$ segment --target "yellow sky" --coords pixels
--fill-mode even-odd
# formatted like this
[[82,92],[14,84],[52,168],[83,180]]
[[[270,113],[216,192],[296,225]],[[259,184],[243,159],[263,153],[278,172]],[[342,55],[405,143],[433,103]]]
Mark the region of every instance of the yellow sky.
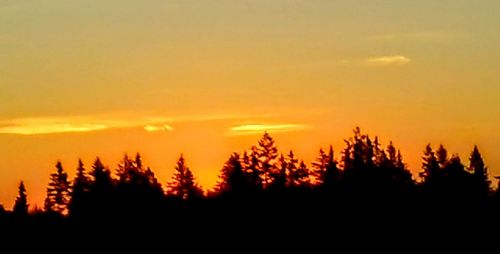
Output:
[[500,149],[500,48],[500,15],[500,2],[493,0],[445,0],[441,1],[379,0],[368,1],[284,0],[200,0],[141,1],[53,0],[0,0],[0,202],[10,209],[16,194],[16,184],[25,179],[31,203],[41,203],[48,177],[58,159],[73,173],[79,156],[88,164],[99,154],[112,169],[124,153],[141,152],[164,184],[169,178],[177,157],[183,152],[203,185],[213,185],[218,170],[232,151],[240,151],[254,144],[262,132],[268,130],[274,135],[283,150],[294,148],[298,155],[309,161],[313,159],[318,148],[332,143],[338,152],[342,147],[343,140],[357,124],[372,135],[378,134],[386,144],[391,139],[401,148],[412,171],[417,172],[420,165],[420,155],[426,143],[444,144],[465,159],[474,144],[478,144],[493,174],[500,174],[500,160],[495,155]]

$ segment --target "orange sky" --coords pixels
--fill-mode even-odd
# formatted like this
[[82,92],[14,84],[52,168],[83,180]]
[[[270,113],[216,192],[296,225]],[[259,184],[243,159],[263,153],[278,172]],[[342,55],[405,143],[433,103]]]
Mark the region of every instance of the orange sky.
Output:
[[11,209],[20,179],[26,181],[30,203],[39,205],[44,198],[45,186],[58,158],[69,172],[74,174],[77,158],[82,157],[88,166],[97,154],[113,169],[124,154],[140,151],[164,184],[169,179],[177,157],[182,151],[203,185],[212,186],[219,169],[232,151],[240,151],[253,145],[264,131],[272,132],[283,152],[293,147],[299,156],[310,162],[320,147],[332,144],[337,152],[342,148],[343,140],[357,124],[372,135],[379,135],[384,143],[393,140],[401,149],[412,172],[419,172],[421,152],[427,143],[443,144],[466,159],[474,144],[478,144],[493,175],[500,175],[500,159],[495,155],[500,149],[500,107],[498,103],[500,91],[500,35],[497,30],[500,23],[500,2],[492,0],[395,1],[247,0],[196,1],[192,0],[147,1],[115,0],[78,0],[16,1],[0,0],[0,203]]

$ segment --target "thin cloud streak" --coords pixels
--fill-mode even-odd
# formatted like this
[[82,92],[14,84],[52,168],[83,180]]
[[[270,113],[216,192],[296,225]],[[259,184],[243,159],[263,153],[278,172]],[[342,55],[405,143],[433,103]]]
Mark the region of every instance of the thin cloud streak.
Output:
[[395,55],[393,56],[386,56],[374,57],[366,59],[365,62],[367,65],[374,66],[380,66],[399,65],[403,65],[411,63],[411,59],[407,57],[400,55]]
[[45,118],[26,118],[0,121],[0,134],[36,135],[63,133],[69,133],[88,132],[119,128],[125,128],[140,127],[149,124],[154,124],[165,121],[165,118],[146,118],[130,120],[126,119],[108,119],[88,117],[49,117]]
[[148,132],[160,132],[173,131],[173,127],[172,127],[169,125],[146,125],[145,127],[144,125],[144,130]]
[[261,134],[264,132],[282,132],[299,131],[304,130],[310,128],[310,126],[301,124],[245,124],[247,125],[242,125],[231,127],[229,131],[229,135],[250,135]]
[[[100,131],[112,129],[127,128],[140,128],[148,132],[162,132],[173,131],[174,129],[170,124],[174,123],[189,122],[200,122],[224,120],[251,119],[255,118],[254,116],[246,115],[216,114],[208,115],[191,115],[175,117],[151,116],[153,117],[140,117],[131,115],[111,116],[82,116],[58,117],[20,118],[16,119],[0,120],[0,134],[29,135],[37,135],[67,133],[78,133]],[[267,115],[265,116],[259,116],[259,118],[266,118],[271,116]]]

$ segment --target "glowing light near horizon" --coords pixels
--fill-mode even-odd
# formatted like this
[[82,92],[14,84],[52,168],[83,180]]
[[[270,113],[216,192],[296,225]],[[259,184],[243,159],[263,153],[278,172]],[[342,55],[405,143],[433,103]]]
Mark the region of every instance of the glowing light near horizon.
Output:
[[297,131],[307,129],[308,127],[307,125],[297,124],[250,124],[246,125],[235,126],[230,129],[230,134],[235,135],[247,135],[260,134],[264,132],[280,132]]
[[163,124],[166,119],[157,117],[155,118],[124,118],[94,117],[49,117],[45,118],[30,118],[16,119],[0,121],[0,134],[34,135],[65,133],[79,133],[96,131],[119,128],[133,128],[145,126],[159,126],[166,130],[173,130],[170,126]]
[[48,123],[44,124],[32,125],[18,126],[14,126],[0,127],[0,134],[8,134],[31,135],[42,134],[61,133],[84,132],[96,131],[100,130],[104,130],[108,128],[108,126],[100,124],[85,124],[63,123]]
[[171,126],[167,125],[146,125],[145,127],[144,125],[144,130],[148,132],[158,132],[173,131],[173,128]]

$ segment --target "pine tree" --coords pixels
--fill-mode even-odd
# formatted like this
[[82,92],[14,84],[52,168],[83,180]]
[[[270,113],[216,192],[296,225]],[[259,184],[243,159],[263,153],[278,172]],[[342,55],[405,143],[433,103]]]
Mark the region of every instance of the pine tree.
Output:
[[274,192],[283,192],[285,189],[287,185],[287,179],[289,174],[288,167],[288,162],[283,154],[280,154],[278,161],[277,172],[273,177],[274,179],[273,184],[272,182],[271,187]]
[[448,153],[447,151],[442,144],[441,144],[438,149],[437,148],[436,155],[437,161],[441,169],[443,169],[447,166],[448,162]]
[[299,188],[305,187],[309,187],[310,183],[310,176],[309,169],[303,160],[299,163],[299,165],[295,172],[292,172],[292,178],[294,179],[292,182],[294,187]]
[[392,141],[390,141],[390,142],[386,149],[388,157],[388,163],[390,167],[395,167],[397,163],[397,150],[394,145]]
[[465,168],[460,158],[456,153],[447,161],[445,168],[443,170],[443,187],[445,187],[444,191],[448,194],[450,194],[455,197],[461,197],[465,195],[473,194],[472,191],[474,186],[473,183],[473,175],[468,173]]
[[481,154],[477,146],[475,146],[470,156],[469,161],[469,165],[468,170],[472,173],[474,178],[475,190],[481,195],[487,196],[491,189],[491,183],[488,178],[488,171]]
[[46,208],[51,211],[64,215],[66,215],[68,211],[68,206],[70,199],[70,185],[67,174],[64,170],[61,162],[57,162],[56,167],[57,171],[50,176],[50,181],[47,190]]
[[175,168],[175,172],[171,182],[168,183],[168,196],[175,197],[184,200],[190,200],[202,197],[203,193],[201,189],[197,184],[194,176],[192,172],[188,167],[186,163],[183,155],[181,155],[179,159]]
[[263,174],[260,170],[259,160],[257,148],[256,146],[253,146],[249,154],[246,150],[242,157],[242,164],[244,171],[245,176],[250,186],[253,186],[254,191],[257,192],[263,189],[263,181],[261,175]]
[[276,147],[274,139],[266,132],[263,136],[258,142],[257,153],[259,161],[259,167],[263,181],[264,187],[265,189],[269,185],[274,181],[273,177],[276,173],[277,169],[278,149]]
[[[117,168],[116,173],[118,177],[119,184],[124,184],[131,183],[137,175],[138,173],[138,169],[137,169],[133,160],[129,158],[129,157],[126,153],[118,165],[118,170]],[[140,159],[140,155],[138,155],[140,165],[142,166],[142,162]]]
[[110,169],[106,168],[99,157],[97,157],[94,162],[91,169],[90,174],[90,180],[88,196],[89,200],[88,206],[84,209],[90,212],[94,216],[116,216],[113,214],[115,195],[114,197],[115,189],[115,182],[111,175]]
[[90,186],[90,180],[87,174],[83,163],[80,158],[78,162],[77,172],[76,176],[74,180],[71,195],[71,199],[69,207],[70,213],[73,215],[80,213],[84,208],[86,204],[87,199]]
[[90,180],[84,167],[84,165],[81,159],[79,159],[78,162],[78,166],[76,170],[77,172],[75,179],[74,178],[73,189],[74,191],[77,190],[80,192],[82,192],[87,191]]
[[223,167],[219,176],[219,180],[216,187],[217,194],[226,195],[233,195],[235,196],[245,194],[248,190],[248,183],[243,171],[243,167],[238,153],[233,153]]
[[423,171],[419,174],[423,180],[424,185],[426,185],[430,186],[435,185],[439,181],[441,172],[439,164],[435,154],[430,144],[428,144],[424,150],[424,154],[422,158],[423,162],[422,163],[422,167]]
[[13,208],[13,212],[14,216],[24,217],[28,215],[28,208],[29,206],[27,200],[27,196],[25,186],[22,180],[19,185],[18,196],[15,201],[14,207]]
[[397,151],[395,167],[399,169],[405,169],[406,167],[404,162],[403,161],[403,157],[400,150],[398,149]]
[[378,167],[386,167],[389,160],[386,153],[382,148],[381,150],[381,145],[378,139],[378,137],[375,137],[374,142],[374,147],[375,165]]
[[309,171],[307,167],[303,161],[302,160],[299,164],[299,160],[295,158],[293,151],[290,151],[287,157],[287,169],[288,173],[287,186],[293,188],[302,187],[308,184],[309,182]]
[[317,181],[319,185],[323,185],[324,183],[324,176],[327,170],[328,156],[321,147],[319,153],[316,159],[312,164],[312,168],[313,174],[315,181]]
[[333,147],[330,145],[328,154],[326,160],[326,165],[325,172],[322,178],[320,178],[324,185],[327,189],[332,189],[338,187],[337,185],[341,182],[340,181],[341,173],[337,165],[337,161],[335,160]]
[[111,176],[111,172],[106,168],[99,157],[97,157],[94,162],[90,174],[92,178],[90,185],[90,190],[96,195],[104,195],[111,192],[114,184],[113,179]]

